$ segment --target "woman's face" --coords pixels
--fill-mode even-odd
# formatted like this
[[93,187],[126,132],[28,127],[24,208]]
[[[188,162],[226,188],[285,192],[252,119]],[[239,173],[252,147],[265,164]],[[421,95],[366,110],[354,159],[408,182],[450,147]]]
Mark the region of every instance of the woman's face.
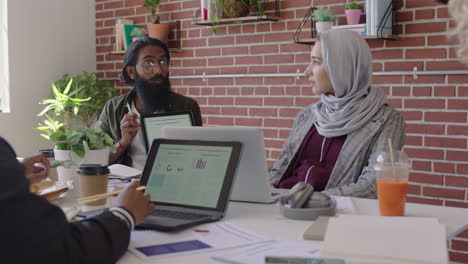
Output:
[[320,42],[316,42],[312,49],[311,54],[311,62],[307,68],[305,74],[311,82],[312,86],[312,91],[314,95],[329,94],[334,94],[334,90],[330,79],[324,68],[321,49]]

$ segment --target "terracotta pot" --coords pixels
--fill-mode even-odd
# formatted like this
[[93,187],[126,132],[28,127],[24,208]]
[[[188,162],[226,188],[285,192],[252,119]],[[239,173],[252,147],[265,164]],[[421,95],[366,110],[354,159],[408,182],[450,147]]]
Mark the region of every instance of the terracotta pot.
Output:
[[331,29],[333,25],[333,22],[316,22],[316,29],[317,33],[319,33],[327,31]]
[[360,18],[362,12],[361,9],[348,9],[350,10],[345,10],[345,12],[348,26],[349,25],[354,25],[359,24]]
[[149,37],[158,39],[166,43],[168,42],[169,26],[169,24],[147,24],[148,35]]

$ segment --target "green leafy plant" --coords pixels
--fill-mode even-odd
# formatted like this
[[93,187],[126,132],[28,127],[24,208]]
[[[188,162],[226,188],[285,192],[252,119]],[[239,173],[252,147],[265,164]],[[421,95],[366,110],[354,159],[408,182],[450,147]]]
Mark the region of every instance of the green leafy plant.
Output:
[[351,2],[347,4],[346,8],[347,10],[356,9],[362,9],[362,6],[359,4],[355,2]]
[[264,3],[260,1],[256,0],[249,0],[249,8],[257,8],[258,10],[258,14],[259,16],[263,16],[265,14],[264,9]]
[[321,9],[318,9],[313,12],[312,19],[317,22],[331,22],[335,20],[336,19],[336,15],[334,14],[332,10],[328,9],[324,9],[320,8]]
[[[216,26],[218,25],[218,21],[219,17],[217,15],[218,11],[217,9],[225,6],[225,1],[223,0],[210,0],[215,10],[210,14],[210,19],[213,23],[212,31],[215,35],[217,32]],[[240,3],[248,7],[249,8],[257,8],[258,10],[258,15],[263,16],[265,13],[264,5],[263,1],[257,0],[239,0]]]
[[[78,114],[80,108],[83,103],[90,100],[90,98],[81,98],[76,95],[79,90],[70,90],[74,79],[70,79],[63,91],[56,84],[52,83],[53,98],[42,100],[41,104],[45,104],[46,106],[37,116],[46,116],[45,124],[40,124],[37,129],[45,133],[40,135],[48,139],[51,134],[62,129],[64,131],[70,129],[71,125],[72,114]],[[51,113],[50,115],[46,113]]]
[[160,22],[159,10],[160,8],[160,0],[144,0],[144,2],[143,6],[151,10],[152,17],[154,21],[154,24],[159,24]]
[[148,31],[146,29],[138,27],[137,27],[133,29],[130,34],[133,37],[142,37],[147,35]]
[[[107,134],[98,128],[86,128],[82,129],[72,129],[65,132],[63,131],[57,131],[53,133],[49,136],[50,140],[53,142],[57,149],[64,150],[69,150],[71,154],[72,152],[75,153],[78,157],[82,158],[91,150],[98,150],[108,148],[113,152],[116,150],[113,139]],[[69,168],[69,167],[77,165],[76,163],[72,161],[70,156],[69,160],[62,161],[58,161],[54,162],[53,167],[63,166]]]
[[[75,113],[76,118],[82,121],[86,127],[90,127],[94,124],[101,112],[106,102],[119,94],[110,82],[101,80],[100,81],[98,73],[92,73],[84,72],[73,77],[70,77],[67,73],[55,83],[59,89],[60,89],[72,79],[71,91],[75,92],[76,98],[90,98],[90,99],[80,104],[77,113]],[[64,130],[67,130],[71,127],[69,127]]]

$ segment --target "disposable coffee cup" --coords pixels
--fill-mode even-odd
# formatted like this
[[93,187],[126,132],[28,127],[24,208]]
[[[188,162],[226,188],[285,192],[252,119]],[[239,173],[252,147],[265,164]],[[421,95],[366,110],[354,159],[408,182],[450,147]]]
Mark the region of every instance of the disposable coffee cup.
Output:
[[[109,170],[107,166],[98,164],[82,164],[77,168],[77,172],[80,177],[80,193],[81,197],[89,196],[99,194],[106,193],[107,191]],[[103,205],[106,203],[106,197],[101,199],[88,203],[86,204],[92,206]]]
[[[39,150],[39,153],[43,154],[49,161],[51,164],[55,159],[54,150],[52,149],[42,149],[44,150]],[[48,177],[52,180],[57,182],[58,180],[57,169],[55,168],[50,168]]]
[[407,155],[401,151],[394,151],[392,152],[382,152],[377,158],[374,168],[377,175],[377,191],[380,213],[383,216],[404,216],[406,198],[408,187],[408,181],[410,165]]

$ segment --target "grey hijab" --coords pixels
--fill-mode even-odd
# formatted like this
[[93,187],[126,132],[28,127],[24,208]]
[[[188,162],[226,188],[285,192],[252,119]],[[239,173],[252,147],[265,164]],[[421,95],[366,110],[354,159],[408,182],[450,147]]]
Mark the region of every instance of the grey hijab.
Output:
[[348,30],[340,29],[334,29],[320,34],[320,41],[323,61],[325,69],[332,83],[336,95],[331,95],[321,94],[321,101],[314,105],[313,110],[317,118],[315,125],[320,135],[327,137],[335,137],[349,134],[358,129],[371,119],[381,106],[386,103],[386,97],[381,89],[371,85],[372,75],[372,55],[366,42],[357,34]]

